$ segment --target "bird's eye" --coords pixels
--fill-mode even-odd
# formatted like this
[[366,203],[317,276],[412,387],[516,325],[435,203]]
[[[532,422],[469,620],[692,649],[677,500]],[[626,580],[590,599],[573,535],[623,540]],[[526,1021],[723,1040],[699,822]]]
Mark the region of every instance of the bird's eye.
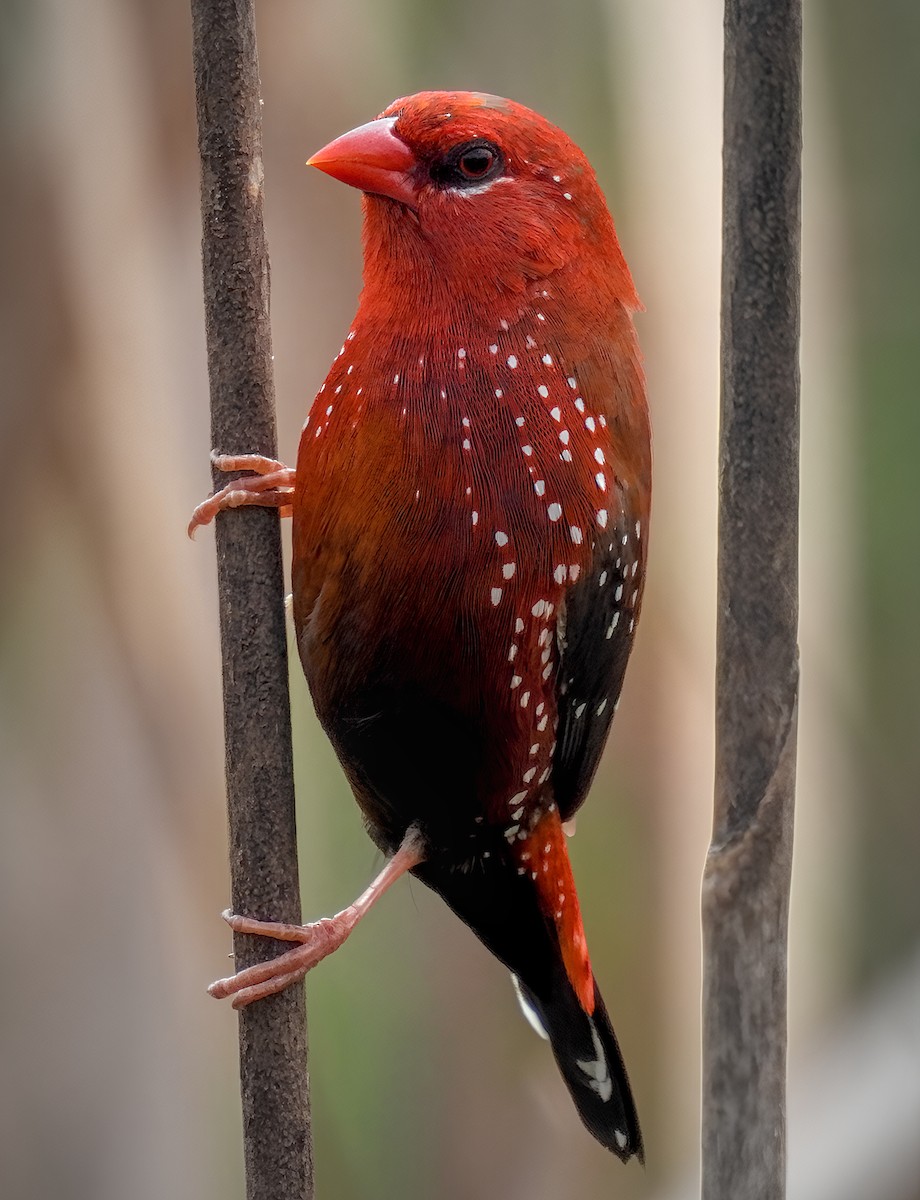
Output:
[[472,180],[482,180],[489,172],[495,161],[495,156],[491,149],[485,146],[478,146],[464,153],[458,160],[458,168],[465,177]]
[[476,139],[455,146],[442,158],[434,162],[430,169],[433,180],[442,188],[461,189],[474,187],[501,175],[504,169],[504,161],[499,147],[484,139]]

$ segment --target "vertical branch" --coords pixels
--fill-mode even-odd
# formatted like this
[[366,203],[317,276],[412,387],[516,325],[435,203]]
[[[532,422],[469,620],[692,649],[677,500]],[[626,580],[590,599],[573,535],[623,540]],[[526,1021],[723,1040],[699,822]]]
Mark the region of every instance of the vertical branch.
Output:
[[801,122],[801,0],[726,0],[719,555],[715,818],[703,887],[704,939],[702,1193],[704,1200],[781,1200],[785,1193],[785,1082],[787,931],[793,826],[798,667],[797,652],[799,376],[798,363]]
[[[276,454],[269,309],[269,270],[262,218],[262,171],[259,84],[252,0],[192,0],[194,64],[202,178],[203,266],[213,446],[221,452]],[[223,675],[232,904],[235,911],[265,919],[300,922],[286,641],[279,520],[276,511],[254,508],[218,515],[216,533]],[[240,1068],[248,1200],[307,1200],[313,1194],[304,997],[301,988],[291,988],[239,1012]],[[236,967],[245,967],[274,953],[268,940],[235,936]]]

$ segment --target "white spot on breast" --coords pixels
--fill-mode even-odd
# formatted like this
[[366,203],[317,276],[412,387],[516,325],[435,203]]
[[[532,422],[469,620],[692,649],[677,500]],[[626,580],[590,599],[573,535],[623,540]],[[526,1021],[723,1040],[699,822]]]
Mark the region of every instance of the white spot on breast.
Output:
[[594,452],[594,457],[597,462],[602,466],[605,462],[605,458],[603,450],[597,447]]
[[522,427],[525,423],[525,419],[522,415],[515,418],[515,423],[518,427]]
[[568,445],[570,438],[570,432],[566,429],[562,429],[558,435],[560,441],[564,445]]
[[598,472],[595,476],[595,482],[600,491],[606,491],[606,478],[603,472]]
[[500,531],[496,531],[494,537],[497,545],[501,547],[506,545],[509,539],[507,533]]
[[553,360],[550,354],[547,353],[543,355],[541,360],[543,364],[548,366],[552,365]]
[[539,599],[533,606],[531,611],[533,616],[539,618],[544,614],[546,607],[546,601],[543,599]]
[[544,714],[540,719],[537,725],[538,732],[543,732],[546,728],[548,716]]
[[536,315],[538,320],[542,321],[540,322],[545,322],[545,317],[543,313],[541,312],[537,312]]
[[532,767],[525,771],[522,778],[524,782],[529,784],[533,779],[536,774],[536,767]]
[[510,579],[514,576],[516,569],[516,564],[513,562],[503,564],[502,569],[502,574],[505,579]]
[[559,520],[562,515],[562,508],[560,504],[556,502],[552,502],[547,508],[547,514],[550,520],[554,522]]
[[636,575],[638,566],[638,560],[635,560],[632,565],[631,570],[631,575],[634,576]]
[[515,632],[518,633],[523,632],[524,628],[524,621],[518,616],[515,623]]
[[528,349],[532,349],[536,347],[536,342],[531,335],[526,335],[526,346]]
[[600,528],[605,528],[607,524],[608,516],[607,510],[603,509],[599,509],[596,514],[597,523]]
[[572,525],[569,530],[572,542],[576,544],[581,544],[583,540],[583,532],[580,527]]
[[466,358],[467,352],[465,348],[459,348],[457,351],[457,355],[458,359],[462,360]]
[[580,573],[580,566],[577,564],[572,564],[569,568],[569,576],[572,583],[576,582]]
[[529,756],[534,756],[538,753],[539,749],[539,743],[535,743],[531,745],[529,752]]
[[573,460],[571,451],[569,449],[565,449],[560,453],[560,458],[562,461],[571,463]]
[[557,422],[561,420],[561,412],[560,407],[556,406],[550,410],[550,416]]
[[491,589],[490,595],[492,604],[494,606],[498,606],[502,597],[502,589],[497,587]]
[[520,705],[522,708],[527,707],[530,697],[531,693],[529,691],[525,691],[521,696],[520,701]]
[[498,349],[498,345],[493,343],[494,344],[490,344],[488,348],[490,353],[497,356]]
[[516,356],[510,355],[507,359],[507,364],[509,368],[514,369],[517,367],[518,363]]
[[521,447],[522,454],[528,457],[532,455],[533,451],[533,447],[528,444]]
[[513,690],[520,686],[523,680],[521,676],[515,674],[512,677],[510,685],[511,690]]
[[545,481],[541,479],[534,481],[534,487],[535,493],[539,496],[544,495],[545,491]]
[[496,389],[495,390],[495,394],[496,398],[502,399],[503,393],[502,389],[498,388]]
[[509,648],[508,659],[509,662],[513,662],[516,655],[518,651],[518,645],[515,643],[511,643]]
[[549,662],[544,668],[542,672],[542,676],[543,680],[548,679],[553,669],[553,663]]
[[503,331],[509,331],[509,325],[507,320],[501,318],[500,322],[500,326]]
[[528,793],[526,790],[520,791],[514,794],[508,801],[509,807],[514,808],[526,799]]
[[586,707],[586,703],[584,701],[574,708],[574,716],[576,719],[580,719]]
[[537,389],[539,394],[542,398],[548,398],[549,391],[546,385],[540,384]]
[[599,704],[596,710],[596,715],[602,715],[606,707],[608,702],[606,698]]
[[471,450],[471,443],[469,439],[464,439],[462,443],[462,449],[467,452]]
[[472,520],[472,525],[474,526],[478,523],[479,515],[477,511],[473,510],[471,514]]
[[565,564],[558,564],[554,571],[554,577],[557,583],[561,585],[565,582],[567,572]]
[[571,201],[572,199],[572,194],[569,192],[564,192],[563,195],[565,199]]
[[606,632],[605,636],[608,640],[612,637],[613,633],[619,622],[620,616],[619,610],[614,614],[613,619]]

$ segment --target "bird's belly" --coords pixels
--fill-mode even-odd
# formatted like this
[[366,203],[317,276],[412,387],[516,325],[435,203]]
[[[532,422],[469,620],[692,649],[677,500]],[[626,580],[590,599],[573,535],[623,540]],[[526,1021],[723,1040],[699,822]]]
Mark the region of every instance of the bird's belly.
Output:
[[337,555],[334,569],[327,574],[309,616],[298,627],[298,645],[317,714],[335,748],[377,841],[388,851],[398,845],[410,823],[421,824],[430,844],[456,847],[479,835],[491,786],[489,757],[491,712],[484,677],[480,626],[471,618],[456,582],[464,577],[463,563],[432,562],[424,574],[406,569],[405,559],[378,546],[371,571],[358,545],[354,552]]

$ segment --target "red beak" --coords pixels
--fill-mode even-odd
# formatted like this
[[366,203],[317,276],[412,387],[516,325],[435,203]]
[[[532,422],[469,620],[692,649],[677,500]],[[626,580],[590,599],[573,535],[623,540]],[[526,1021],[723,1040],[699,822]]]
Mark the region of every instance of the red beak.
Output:
[[414,206],[416,195],[412,177],[419,162],[408,147],[393,133],[396,117],[378,119],[356,128],[331,142],[312,156],[307,165],[314,166],[342,182],[366,192],[384,195],[407,205]]

